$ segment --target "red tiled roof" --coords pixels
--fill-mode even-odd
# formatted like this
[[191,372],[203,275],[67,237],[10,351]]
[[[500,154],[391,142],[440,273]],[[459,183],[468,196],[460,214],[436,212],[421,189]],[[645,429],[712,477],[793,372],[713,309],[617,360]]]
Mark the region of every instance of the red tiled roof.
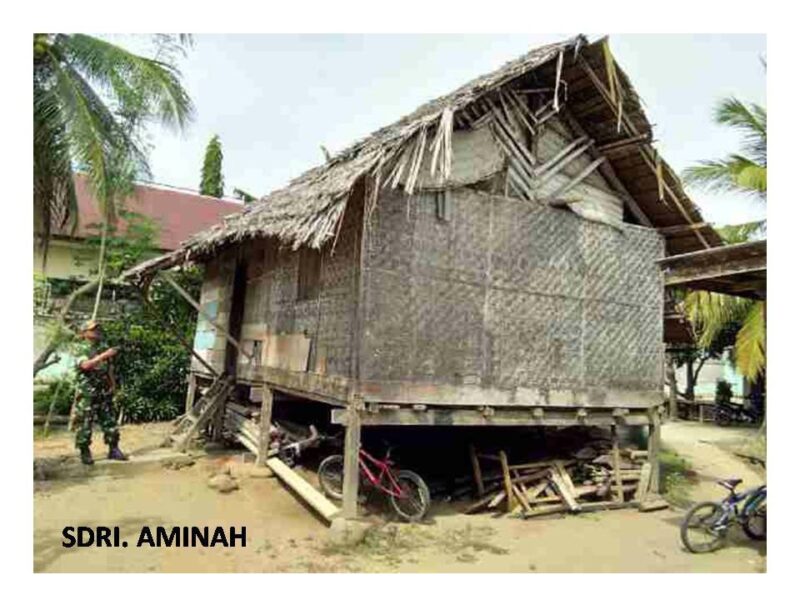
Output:
[[[224,216],[240,210],[244,204],[237,201],[220,199],[191,192],[144,184],[137,184],[135,193],[124,200],[124,209],[149,217],[158,224],[157,246],[164,251],[174,250],[188,237],[221,221]],[[101,223],[101,218],[87,180],[84,175],[76,175],[75,182],[79,211],[79,224],[77,230],[69,237],[82,238],[98,235],[99,229],[90,225]],[[117,228],[120,233],[126,229],[124,219],[120,219]]]

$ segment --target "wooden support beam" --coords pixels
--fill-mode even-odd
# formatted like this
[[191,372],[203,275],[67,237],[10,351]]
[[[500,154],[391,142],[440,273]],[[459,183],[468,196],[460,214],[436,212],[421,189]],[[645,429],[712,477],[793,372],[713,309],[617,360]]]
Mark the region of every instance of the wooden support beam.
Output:
[[671,235],[691,232],[698,229],[708,228],[712,228],[711,224],[704,222],[699,223],[694,223],[663,227],[658,228],[658,232],[663,235]]
[[498,455],[501,466],[501,470],[503,477],[503,482],[507,503],[507,512],[511,512],[515,506],[516,500],[513,489],[507,456],[505,452],[501,450]]
[[[615,103],[604,83],[596,74],[587,61],[579,54],[577,58],[581,66],[592,81],[607,103],[613,112],[617,113],[620,109]],[[675,206],[688,223],[693,222],[679,198],[670,185],[668,185],[664,181],[664,188]],[[655,150],[650,149],[654,156],[650,156],[645,149],[640,147],[639,152],[644,161],[657,177],[659,169],[658,167]],[[624,112],[619,112],[620,123],[624,125],[629,135],[640,135],[640,133],[630,119]],[[694,233],[703,246],[707,248],[712,247],[698,229]]]
[[197,375],[193,372],[189,372],[188,378],[187,391],[185,401],[185,408],[184,413],[190,412],[194,403],[196,393],[197,385]]
[[621,149],[627,149],[632,145],[651,142],[651,135],[647,133],[635,135],[629,137],[602,145],[597,148],[599,152],[607,152],[618,151]]
[[216,329],[225,336],[228,341],[237,349],[237,351],[250,360],[253,357],[242,349],[238,341],[230,333],[227,329],[216,323],[214,319],[203,309],[201,305],[194,300],[189,293],[172,278],[167,272],[161,271],[160,276],[171,286],[199,313]]
[[755,256],[716,264],[692,265],[683,266],[679,264],[667,266],[667,271],[665,275],[665,286],[679,285],[716,278],[738,275],[749,273],[766,272],[766,256]]
[[485,487],[483,481],[482,473],[479,460],[475,448],[473,444],[469,444],[469,448],[470,458],[473,470],[473,475],[478,496],[483,497],[485,493]]
[[564,194],[569,193],[574,187],[578,185],[593,172],[603,163],[606,161],[605,157],[600,157],[588,165],[577,175],[571,180],[567,182],[553,194],[553,195],[557,203]]
[[274,400],[272,389],[267,385],[262,386],[262,394],[259,429],[258,450],[256,460],[258,464],[266,464],[268,456],[270,444],[270,433],[272,417],[273,400]]
[[651,421],[649,426],[648,445],[648,460],[651,467],[651,480],[649,488],[653,493],[660,493],[660,464],[659,460],[660,448],[660,416],[657,410],[653,409],[650,411]]
[[[615,415],[611,409],[599,411],[587,411],[586,416],[580,416],[577,409],[553,409],[547,410],[540,408],[526,409],[493,407],[492,413],[478,408],[442,408],[430,406],[426,411],[416,411],[409,406],[392,410],[382,410],[374,412],[365,412],[360,415],[360,423],[364,426],[386,425],[475,426],[572,426],[576,425],[599,426],[610,426],[618,423],[630,425],[645,425],[649,423],[649,418],[645,409],[628,409],[628,413]],[[332,409],[331,423],[346,425],[349,413],[345,408]]]
[[616,499],[619,503],[624,501],[624,496],[620,468],[620,455],[618,434],[616,426],[612,426],[611,430],[612,434],[612,458],[614,482],[615,486]]
[[358,409],[354,404],[353,398],[347,408],[347,419],[344,446],[344,471],[342,516],[346,518],[356,518],[358,514],[359,458],[361,431],[360,415]]

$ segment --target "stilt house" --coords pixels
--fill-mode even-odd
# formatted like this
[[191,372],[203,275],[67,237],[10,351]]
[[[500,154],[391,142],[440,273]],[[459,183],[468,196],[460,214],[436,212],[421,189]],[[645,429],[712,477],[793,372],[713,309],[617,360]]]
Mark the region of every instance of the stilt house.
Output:
[[352,463],[361,425],[491,425],[648,424],[656,434],[663,387],[664,282],[658,259],[721,244],[684,191],[678,178],[652,146],[652,130],[634,88],[614,59],[605,38],[591,44],[581,35],[565,42],[540,47],[366,137],[214,227],[189,239],[179,250],[136,267],[127,274],[145,286],[158,272],[191,260],[205,268],[192,367],[195,376],[212,378],[225,372],[239,384],[282,392],[331,405],[333,422],[347,425],[346,465]]

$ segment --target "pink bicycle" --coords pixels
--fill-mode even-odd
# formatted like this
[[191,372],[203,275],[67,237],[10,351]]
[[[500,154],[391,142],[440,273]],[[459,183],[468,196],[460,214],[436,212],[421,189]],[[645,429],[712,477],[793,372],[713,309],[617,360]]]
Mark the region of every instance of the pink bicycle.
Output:
[[[391,449],[387,449],[387,453],[383,460],[376,459],[361,448],[359,454],[359,462],[360,484],[370,486],[387,495],[392,508],[402,519],[412,522],[420,521],[426,514],[430,506],[430,492],[423,479],[414,472],[407,470],[395,470],[390,459]],[[334,499],[341,500],[343,493],[343,474],[344,458],[340,453],[328,457],[321,462],[318,471],[320,485],[325,494]]]

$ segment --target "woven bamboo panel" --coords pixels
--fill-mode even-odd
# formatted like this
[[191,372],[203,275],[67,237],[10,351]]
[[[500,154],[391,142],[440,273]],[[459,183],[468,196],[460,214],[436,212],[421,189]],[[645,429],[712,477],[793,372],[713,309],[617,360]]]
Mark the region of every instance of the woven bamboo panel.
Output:
[[406,381],[450,384],[477,383],[498,388],[583,389],[596,386],[638,390],[656,390],[661,382],[662,346],[662,282],[655,260],[664,254],[662,239],[653,231],[631,226],[622,231],[580,218],[568,211],[539,207],[519,201],[462,190],[450,193],[451,218],[446,221],[437,216],[433,194],[421,194],[410,199],[398,194],[383,196],[371,223],[367,269],[366,332],[362,360],[367,381]]

